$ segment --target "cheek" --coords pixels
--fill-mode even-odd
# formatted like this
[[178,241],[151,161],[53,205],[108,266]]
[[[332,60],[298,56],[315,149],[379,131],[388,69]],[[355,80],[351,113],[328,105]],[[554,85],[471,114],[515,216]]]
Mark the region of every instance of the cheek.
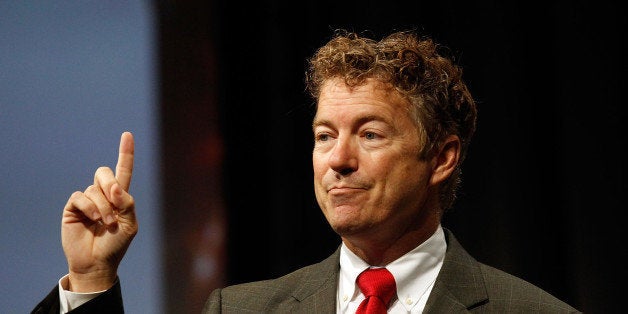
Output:
[[323,161],[323,157],[315,153],[314,155],[313,153],[312,163],[313,167],[314,179],[315,183],[320,183],[324,174],[325,174],[326,170],[325,162]]
[[324,197],[324,193],[322,185],[322,180],[324,175],[326,171],[326,167],[324,165],[321,161],[320,157],[317,157],[315,153],[313,156],[313,173],[315,196],[321,206],[321,201]]
[[423,189],[426,185],[429,179],[429,172],[427,168],[428,164],[412,159],[401,156],[397,159],[390,161],[389,167],[383,167],[380,163],[380,167],[376,168],[380,178],[385,178],[385,182],[387,193],[399,196],[406,194],[414,194]]

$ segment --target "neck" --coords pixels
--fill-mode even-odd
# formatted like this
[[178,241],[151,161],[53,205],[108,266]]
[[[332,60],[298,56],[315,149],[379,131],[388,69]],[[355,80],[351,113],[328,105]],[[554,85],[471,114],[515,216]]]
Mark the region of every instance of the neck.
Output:
[[342,237],[343,242],[356,255],[372,266],[385,266],[417,247],[431,237],[437,229],[440,223],[440,214],[436,214],[426,218],[422,224],[413,227],[409,230],[400,230],[401,232],[395,236],[389,238],[372,234],[364,236],[357,235]]

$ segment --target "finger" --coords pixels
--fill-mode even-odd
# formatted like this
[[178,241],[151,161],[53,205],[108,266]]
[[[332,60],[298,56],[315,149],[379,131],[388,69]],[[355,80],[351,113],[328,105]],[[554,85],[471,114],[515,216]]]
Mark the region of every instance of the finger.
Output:
[[[115,222],[114,211],[112,204],[108,201],[100,187],[92,185],[85,190],[84,194],[95,206],[99,214],[102,218],[102,220],[106,225],[110,225]],[[94,218],[96,215],[94,213]]]
[[134,159],[134,139],[132,133],[128,132],[124,132],[121,136],[120,142],[118,162],[116,168],[116,172],[115,176],[120,186],[124,191],[128,191],[129,189],[132,175]]
[[94,185],[100,188],[102,192],[108,201],[112,203],[111,193],[111,189],[113,185],[118,183],[118,182],[113,172],[110,168],[106,167],[99,167],[96,171],[94,177]]
[[[78,214],[87,218],[94,221],[97,221],[102,218],[100,212],[95,204],[80,191],[75,191],[70,197],[64,208],[64,213],[71,213],[71,216],[66,217],[73,217]],[[64,218],[66,215],[64,214]]]
[[118,210],[118,215],[126,215],[130,213],[133,214],[134,209],[135,205],[134,202],[134,198],[128,193],[121,188],[119,184],[114,184],[111,189],[112,201],[113,206]]

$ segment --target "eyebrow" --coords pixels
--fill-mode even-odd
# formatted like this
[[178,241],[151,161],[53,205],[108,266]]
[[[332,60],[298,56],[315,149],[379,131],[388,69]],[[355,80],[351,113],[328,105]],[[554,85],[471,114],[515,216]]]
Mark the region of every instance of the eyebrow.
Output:
[[[380,121],[388,124],[392,124],[391,123],[382,117],[378,115],[374,115],[370,114],[371,115],[366,115],[358,118],[356,122],[357,122],[357,125],[361,125],[372,121]],[[312,128],[315,129],[316,127],[323,126],[331,126],[334,124],[329,120],[327,119],[317,120],[316,117],[312,124]]]
[[327,126],[333,124],[328,120],[317,120],[315,117],[315,119],[312,123],[312,128],[315,129],[316,127],[323,126]]

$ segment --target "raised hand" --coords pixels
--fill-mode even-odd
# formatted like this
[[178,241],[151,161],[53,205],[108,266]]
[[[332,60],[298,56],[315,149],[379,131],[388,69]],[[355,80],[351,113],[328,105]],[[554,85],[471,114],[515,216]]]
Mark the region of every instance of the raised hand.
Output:
[[138,226],[135,213],[135,203],[133,198],[128,192],[132,176],[134,153],[134,141],[131,132],[124,132],[121,137],[118,161],[115,174],[109,167],[98,168],[94,177],[94,182],[83,191],[74,192],[69,199],[63,211],[62,224],[62,245],[68,262],[70,290],[76,292],[92,292],[108,289],[114,284],[117,276],[117,268],[131,242],[138,230]]

